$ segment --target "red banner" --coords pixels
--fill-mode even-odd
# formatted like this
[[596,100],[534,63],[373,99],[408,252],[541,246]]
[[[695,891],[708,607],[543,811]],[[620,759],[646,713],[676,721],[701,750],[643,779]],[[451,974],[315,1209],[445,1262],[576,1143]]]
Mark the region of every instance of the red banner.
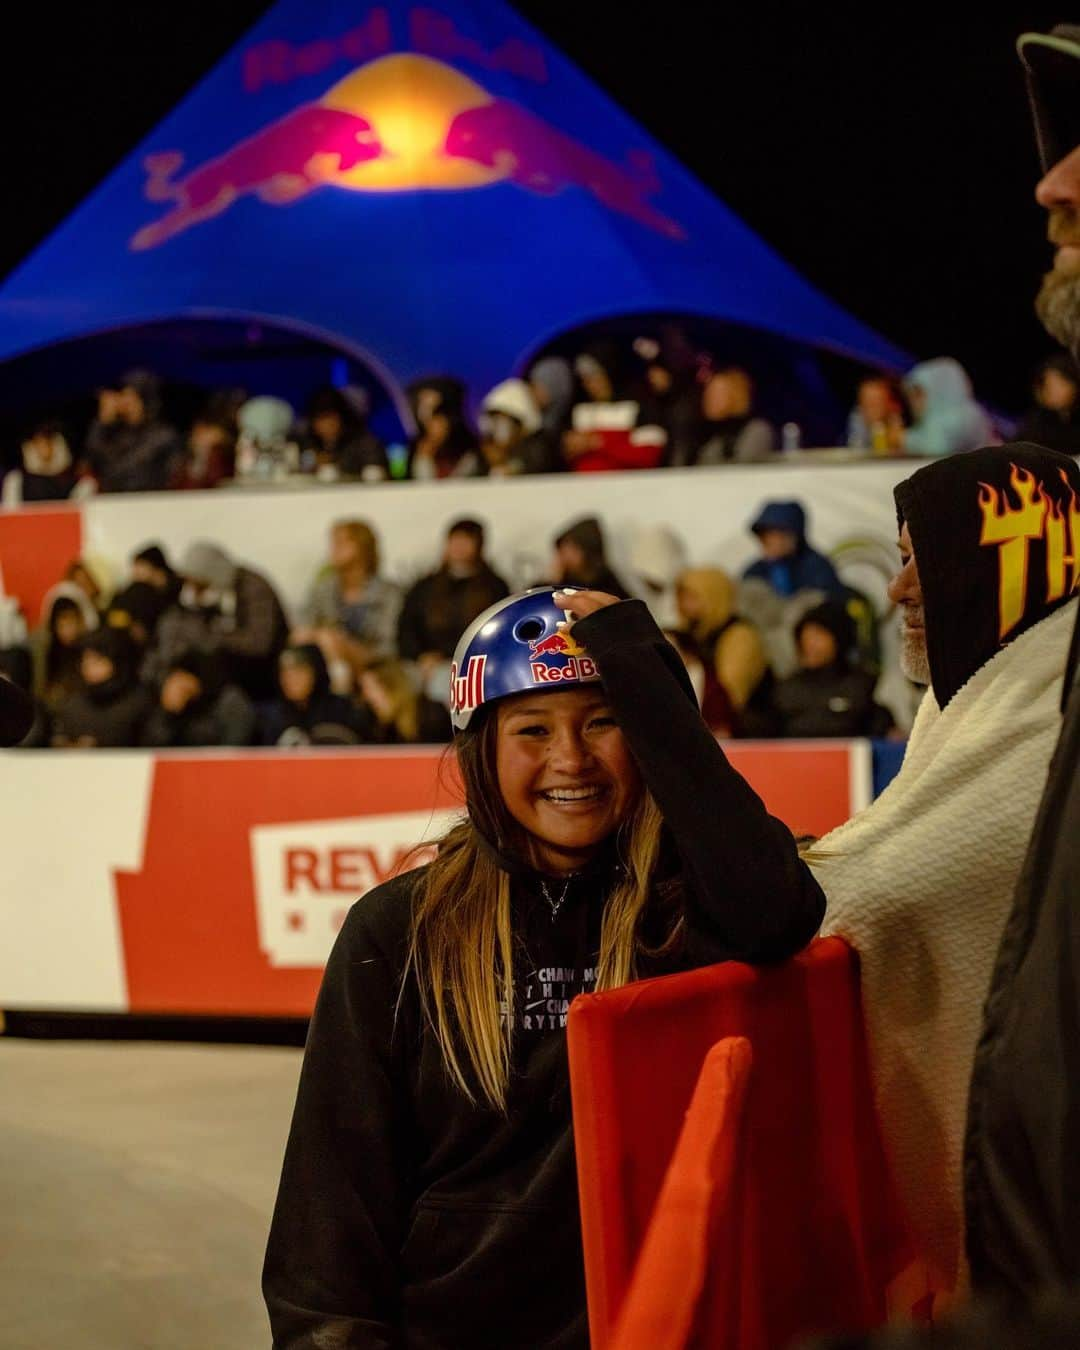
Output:
[[[312,1007],[326,956],[350,904],[396,871],[423,861],[413,849],[440,836],[459,804],[451,766],[438,750],[163,757],[155,760],[141,869],[114,874],[130,1011],[239,1015],[307,1015]],[[847,819],[853,804],[853,748],[847,743],[729,746],[730,758],[776,813],[798,833],[820,834]]]

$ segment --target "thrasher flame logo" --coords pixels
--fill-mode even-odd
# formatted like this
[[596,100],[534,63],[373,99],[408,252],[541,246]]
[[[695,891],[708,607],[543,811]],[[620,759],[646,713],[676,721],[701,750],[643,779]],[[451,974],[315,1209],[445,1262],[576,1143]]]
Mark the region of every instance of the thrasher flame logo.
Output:
[[1080,588],[1080,504],[1063,469],[1058,471],[1068,493],[1067,501],[1051,496],[1044,485],[1028,471],[1012,463],[1009,482],[1020,506],[1013,506],[1006,491],[980,482],[979,505],[982,515],[981,546],[997,546],[999,559],[999,636],[1002,640],[1022,620],[1027,603],[1029,547],[1032,540],[1046,538],[1046,602],[1051,603]]

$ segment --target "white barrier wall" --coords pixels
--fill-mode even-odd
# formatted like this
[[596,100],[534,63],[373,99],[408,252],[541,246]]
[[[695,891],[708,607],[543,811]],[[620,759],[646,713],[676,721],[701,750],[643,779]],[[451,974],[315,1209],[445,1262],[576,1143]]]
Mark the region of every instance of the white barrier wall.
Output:
[[803,462],[613,474],[549,475],[506,480],[252,488],[95,498],[83,507],[84,549],[111,563],[121,579],[131,552],[149,540],[159,540],[173,558],[194,538],[218,540],[238,559],[271,576],[289,608],[299,603],[324,559],[328,526],[337,519],[358,516],[369,520],[380,535],[386,576],[406,582],[436,563],[446,525],[457,516],[476,516],[489,528],[489,557],[512,585],[522,585],[547,573],[553,534],[579,515],[597,515],[607,530],[615,563],[622,563],[636,527],[665,524],[681,535],[692,564],[717,564],[737,573],[756,553],[746,525],[766,499],[799,499],[808,511],[811,542],[828,553],[848,540],[876,540],[883,549],[895,543],[896,521],[891,488],[919,465],[911,461],[817,464]]

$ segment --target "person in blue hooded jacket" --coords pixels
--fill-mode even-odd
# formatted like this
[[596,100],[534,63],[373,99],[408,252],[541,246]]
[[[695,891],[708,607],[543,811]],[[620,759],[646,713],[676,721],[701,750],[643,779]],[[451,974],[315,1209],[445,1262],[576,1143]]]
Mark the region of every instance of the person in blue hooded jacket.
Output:
[[805,509],[798,501],[771,501],[765,503],[749,528],[757,536],[763,556],[745,568],[742,577],[763,579],[779,596],[786,598],[805,590],[822,591],[828,599],[846,599],[846,590],[829,559],[811,547],[806,538],[807,523]]
[[913,415],[913,425],[905,431],[904,448],[908,453],[937,456],[972,450],[1000,442],[990,417],[973,396],[971,382],[964,368],[953,358],[941,357],[918,364],[905,376],[903,384]]

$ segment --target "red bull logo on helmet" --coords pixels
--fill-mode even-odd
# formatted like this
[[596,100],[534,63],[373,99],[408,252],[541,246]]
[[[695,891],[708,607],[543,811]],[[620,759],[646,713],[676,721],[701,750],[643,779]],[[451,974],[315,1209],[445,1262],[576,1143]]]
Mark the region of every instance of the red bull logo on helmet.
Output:
[[[543,685],[564,682],[578,682],[599,679],[599,673],[595,663],[571,635],[562,631],[557,631],[546,637],[530,642],[530,668],[534,684]],[[555,658],[557,663],[547,658]]]
[[454,715],[471,713],[484,704],[484,686],[487,655],[470,657],[461,675],[455,662],[451,667],[450,692],[450,703],[451,711]]

